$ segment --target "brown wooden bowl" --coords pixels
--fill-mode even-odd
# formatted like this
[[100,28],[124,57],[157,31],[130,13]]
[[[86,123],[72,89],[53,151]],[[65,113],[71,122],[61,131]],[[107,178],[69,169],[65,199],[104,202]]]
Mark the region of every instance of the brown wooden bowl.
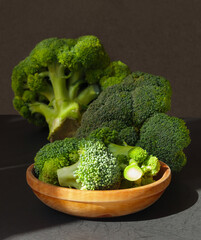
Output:
[[169,167],[164,163],[160,161],[161,167],[160,171],[158,174],[155,182],[147,185],[134,188],[114,190],[80,190],[61,187],[45,183],[37,179],[34,175],[33,164],[28,167],[26,174],[27,183],[32,189],[36,196],[45,204],[54,209],[67,214],[84,217],[93,218],[113,217],[126,215],[137,212],[146,208],[154,203],[163,193],[168,186],[171,180],[171,171]]

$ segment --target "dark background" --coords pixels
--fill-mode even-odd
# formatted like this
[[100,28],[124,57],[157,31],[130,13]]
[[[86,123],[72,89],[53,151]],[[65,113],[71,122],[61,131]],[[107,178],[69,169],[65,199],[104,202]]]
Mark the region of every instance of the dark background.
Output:
[[0,101],[0,114],[17,114],[13,108],[12,103],[13,94],[10,86],[11,82],[10,77],[14,66],[21,60],[27,56],[36,43],[48,37],[56,37],[75,38],[82,35],[92,34],[98,36],[104,45],[112,60],[120,60],[127,64],[133,72],[137,70],[163,76],[170,80],[173,89],[172,106],[171,114],[180,117],[201,117],[201,110],[200,106],[201,100],[201,26],[201,1],[197,0],[95,0],[0,0],[0,84],[1,88]]

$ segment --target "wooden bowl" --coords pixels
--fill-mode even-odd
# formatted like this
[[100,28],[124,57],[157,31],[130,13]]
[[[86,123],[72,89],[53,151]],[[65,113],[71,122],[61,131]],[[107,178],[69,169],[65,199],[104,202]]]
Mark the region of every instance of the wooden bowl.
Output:
[[93,191],[89,190],[80,190],[61,187],[45,183],[37,179],[34,175],[33,164],[29,166],[26,173],[27,183],[32,189],[36,196],[45,204],[54,209],[62,212],[67,214],[84,217],[90,218],[94,218],[113,217],[125,215],[137,212],[146,208],[154,203],[163,193],[168,186],[171,180],[171,170],[165,163],[161,162],[161,167],[160,171],[157,176],[157,180],[153,183],[147,185],[134,188],[127,189],[111,190],[97,190]]

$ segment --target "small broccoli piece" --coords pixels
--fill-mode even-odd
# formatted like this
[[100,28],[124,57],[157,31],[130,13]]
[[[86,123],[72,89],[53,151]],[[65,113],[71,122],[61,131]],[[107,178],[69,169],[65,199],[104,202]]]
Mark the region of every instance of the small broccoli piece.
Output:
[[[14,108],[25,118],[29,121],[39,126],[49,125],[49,134],[48,139],[51,141],[73,136],[80,123],[80,118],[87,107],[99,94],[101,90],[100,81],[101,78],[110,78],[112,74],[116,81],[121,82],[126,73],[119,74],[123,65],[126,70],[126,65],[120,62],[111,63],[108,55],[105,51],[99,39],[94,36],[90,35],[80,37],[76,39],[66,39],[52,38],[46,39],[38,43],[30,53],[28,57],[15,66],[12,73],[12,86],[15,96],[13,102]],[[107,68],[111,68],[114,70],[110,75]]]
[[130,162],[130,163],[135,162],[139,164],[143,163],[148,156],[148,155],[147,151],[143,149],[140,147],[135,146],[135,147],[131,149],[128,153],[129,158],[131,159]]
[[136,164],[134,163],[132,163],[128,165],[124,170],[124,178],[130,181],[137,181],[142,178],[143,173],[142,169]]
[[45,161],[42,169],[38,177],[38,179],[44,182],[55,185],[58,185],[57,170],[67,165],[68,163],[64,157],[59,157],[61,158],[53,158],[46,161]]
[[160,160],[168,164],[172,171],[176,171],[176,172],[180,171],[186,162],[186,157],[184,153],[183,154],[183,149],[189,145],[191,140],[189,135],[189,131],[186,126],[185,122],[181,119],[174,117],[172,117],[162,113],[157,113],[148,119],[143,125],[140,130],[140,137],[136,145],[141,147],[147,151],[150,154],[156,156]]
[[[51,169],[53,169],[53,173],[58,166],[58,168],[70,165],[74,163],[78,160],[79,156],[78,154],[79,144],[79,140],[75,138],[67,138],[63,140],[58,140],[52,143],[49,143],[43,146],[37,153],[34,159],[34,168],[36,176],[40,176],[41,179],[48,178],[52,178],[50,177],[45,176],[45,174],[49,176],[49,172],[51,175]],[[55,181],[55,178],[53,178],[53,181]],[[46,170],[42,169],[45,167]],[[41,176],[43,175],[44,177]],[[50,181],[49,179],[48,182]]]
[[141,164],[141,168],[145,176],[146,175],[151,177],[152,176],[156,176],[160,169],[160,163],[157,157],[151,155]]
[[108,151],[106,146],[102,142],[93,140],[82,140],[79,152],[80,157],[78,162],[71,166],[62,168],[57,171],[58,179],[61,186],[77,188],[83,190],[98,190],[115,189],[119,187],[121,180],[121,170],[118,162],[116,158]]

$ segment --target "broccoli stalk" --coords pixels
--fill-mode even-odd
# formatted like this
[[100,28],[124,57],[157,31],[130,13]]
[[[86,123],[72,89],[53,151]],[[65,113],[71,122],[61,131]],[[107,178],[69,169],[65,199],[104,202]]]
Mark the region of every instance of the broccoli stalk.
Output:
[[142,175],[143,175],[143,171],[142,170],[137,164],[133,163],[129,165],[124,169],[124,178],[130,181],[136,181],[140,179],[141,179]]
[[57,174],[60,186],[73,188],[80,189],[82,188],[82,184],[77,182],[77,176],[75,175],[75,171],[76,171],[78,166],[80,162],[79,161],[74,164],[67,167],[63,167],[63,168],[57,170]]
[[[73,129],[77,127],[81,116],[80,109],[80,105],[87,105],[99,94],[100,90],[98,86],[94,84],[89,86],[83,90],[77,95],[78,90],[81,83],[79,81],[79,77],[82,73],[76,72],[67,77],[65,75],[65,68],[60,64],[53,64],[48,67],[49,72],[48,76],[52,86],[52,90],[49,89],[45,91],[42,90],[40,93],[48,98],[51,102],[51,106],[41,102],[35,102],[29,104],[29,108],[32,113],[39,113],[44,116],[49,126],[49,139],[56,138],[57,134],[61,135],[63,128],[62,126],[67,118],[68,123]],[[66,82],[67,79],[69,79],[69,84],[67,89]],[[68,134],[71,138],[72,134],[69,127],[70,134],[69,132]],[[54,96],[51,94],[54,93]],[[61,131],[58,130],[61,129]]]
[[111,142],[108,146],[109,151],[115,156],[115,157],[119,155],[123,155],[128,156],[129,151],[135,147],[127,145],[123,146],[112,143]]

